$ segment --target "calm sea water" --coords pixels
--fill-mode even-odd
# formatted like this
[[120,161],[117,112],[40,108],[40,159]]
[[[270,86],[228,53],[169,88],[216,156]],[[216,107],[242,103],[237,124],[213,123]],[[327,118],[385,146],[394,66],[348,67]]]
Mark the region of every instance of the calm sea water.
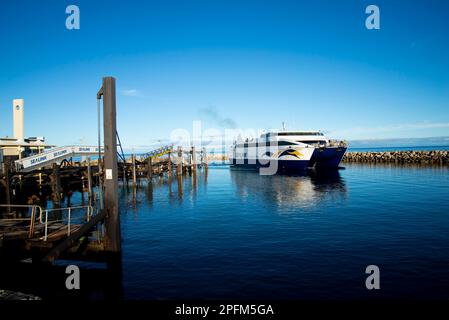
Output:
[[[150,185],[141,185],[135,193],[124,188],[120,190],[123,243],[124,290],[127,299],[216,298],[264,298],[287,299],[396,297],[449,298],[449,169],[445,168],[347,165],[344,170],[325,174],[310,173],[304,176],[259,176],[257,172],[232,170],[226,166],[211,167],[206,174],[200,171],[195,179],[187,176],[179,184],[176,179],[158,178]],[[372,264],[379,266],[381,274],[381,289],[376,291],[365,290],[365,267]]]

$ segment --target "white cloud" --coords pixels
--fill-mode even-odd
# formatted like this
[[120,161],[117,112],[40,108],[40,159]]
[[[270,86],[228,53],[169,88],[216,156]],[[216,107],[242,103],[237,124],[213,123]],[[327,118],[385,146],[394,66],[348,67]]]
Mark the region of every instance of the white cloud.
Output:
[[123,89],[125,90],[121,90],[122,95],[132,97],[136,97],[141,96],[141,93],[136,89]]

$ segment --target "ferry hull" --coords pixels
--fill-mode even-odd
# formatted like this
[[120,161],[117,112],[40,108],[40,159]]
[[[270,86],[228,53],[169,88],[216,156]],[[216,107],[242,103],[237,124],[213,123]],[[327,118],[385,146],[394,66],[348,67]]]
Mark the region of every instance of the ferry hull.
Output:
[[239,168],[256,169],[262,168],[266,168],[270,166],[277,166],[277,172],[300,172],[305,170],[308,168],[309,160],[272,160],[268,163],[262,163],[258,160],[253,160],[251,161],[247,159],[243,160],[240,159],[238,162],[234,159],[230,159],[231,166]]
[[327,147],[325,148],[319,148],[315,149],[311,159],[309,163],[309,167],[322,168],[338,168],[339,165],[347,149],[346,147]]

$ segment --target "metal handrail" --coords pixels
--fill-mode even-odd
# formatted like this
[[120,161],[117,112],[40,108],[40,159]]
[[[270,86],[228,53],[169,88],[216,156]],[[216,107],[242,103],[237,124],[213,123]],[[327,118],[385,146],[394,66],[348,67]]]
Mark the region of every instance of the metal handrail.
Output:
[[[44,235],[43,240],[46,241],[48,240],[48,224],[49,220],[48,216],[49,212],[58,212],[67,211],[67,233],[69,237],[71,233],[72,217],[72,210],[75,209],[87,209],[86,218],[89,222],[91,218],[93,213],[93,206],[87,205],[89,206],[76,206],[72,207],[60,208],[47,209],[42,212],[39,218],[40,223],[45,225],[44,226]],[[61,222],[65,220],[61,219],[55,220],[51,220],[51,222]],[[42,220],[43,216],[43,212],[45,215],[45,219],[44,221]]]
[[0,220],[19,221],[25,221],[29,220],[30,222],[29,232],[28,235],[30,239],[33,236],[36,217],[36,209],[40,210],[39,211],[39,216],[43,215],[42,214],[42,207],[41,207],[37,205],[28,205],[8,204],[0,204],[0,208],[5,208],[3,207],[10,208],[27,208],[31,209],[31,216],[28,218],[4,218]]

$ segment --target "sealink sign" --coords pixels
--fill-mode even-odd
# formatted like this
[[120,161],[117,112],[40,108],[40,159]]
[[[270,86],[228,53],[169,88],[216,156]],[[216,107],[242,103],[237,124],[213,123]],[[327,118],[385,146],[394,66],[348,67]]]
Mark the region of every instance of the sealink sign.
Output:
[[42,156],[40,157],[35,159],[31,159],[31,164],[36,164],[47,160],[47,156]]
[[58,157],[67,153],[67,149],[63,150],[57,152],[54,152],[53,156],[56,157]]

